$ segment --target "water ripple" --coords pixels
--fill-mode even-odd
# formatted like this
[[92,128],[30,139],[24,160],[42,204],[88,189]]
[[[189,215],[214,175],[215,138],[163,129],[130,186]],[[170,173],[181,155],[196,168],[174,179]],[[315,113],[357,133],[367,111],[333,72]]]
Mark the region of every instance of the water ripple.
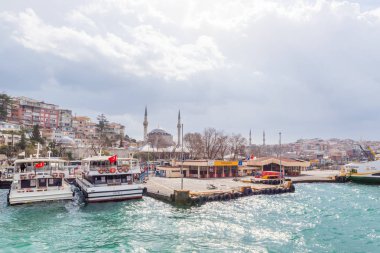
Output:
[[252,196],[226,202],[211,202],[199,207],[183,208],[170,205],[147,197],[142,200],[114,203],[106,203],[85,205],[79,202],[60,202],[35,204],[10,207],[6,205],[5,191],[0,190],[0,252],[155,252],[376,252],[380,245],[380,222],[378,218],[380,213],[379,186],[370,186],[351,184],[299,184],[294,194]]

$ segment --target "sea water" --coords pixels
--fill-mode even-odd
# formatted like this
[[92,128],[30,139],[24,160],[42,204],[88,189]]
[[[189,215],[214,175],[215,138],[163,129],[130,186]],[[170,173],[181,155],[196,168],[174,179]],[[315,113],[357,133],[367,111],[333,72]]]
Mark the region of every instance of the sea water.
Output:
[[246,197],[226,202],[210,202],[198,207],[178,207],[147,197],[141,200],[123,202],[91,204],[86,205],[76,202],[60,202],[40,203],[15,206],[6,206],[6,190],[0,190],[0,252],[7,252],[380,252],[380,187],[349,183],[345,184],[329,184],[296,184],[296,192],[277,195],[265,195]]

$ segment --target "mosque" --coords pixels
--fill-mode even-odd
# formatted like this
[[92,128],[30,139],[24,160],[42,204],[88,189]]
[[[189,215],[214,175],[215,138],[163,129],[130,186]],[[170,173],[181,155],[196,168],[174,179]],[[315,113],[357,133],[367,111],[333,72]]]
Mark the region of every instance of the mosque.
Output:
[[182,147],[183,149],[183,155],[185,159],[189,157],[189,152],[186,148],[181,146],[181,132],[182,128],[180,111],[178,112],[177,133],[177,143],[173,139],[173,135],[161,128],[157,128],[152,130],[148,133],[148,118],[147,107],[145,107],[145,111],[143,124],[144,130],[144,138],[143,145],[139,149],[139,153],[145,153],[153,159],[165,159],[163,160],[172,159],[180,159],[182,152]]
[[173,137],[172,135],[161,128],[157,128],[152,130],[148,133],[148,122],[147,107],[145,107],[144,122],[143,121],[144,133],[144,142],[145,144],[150,143],[151,146],[157,148],[165,148],[174,146],[178,146],[177,147],[181,146],[181,131],[182,127],[181,123],[181,119],[180,110],[178,114],[177,133],[177,143],[174,142]]

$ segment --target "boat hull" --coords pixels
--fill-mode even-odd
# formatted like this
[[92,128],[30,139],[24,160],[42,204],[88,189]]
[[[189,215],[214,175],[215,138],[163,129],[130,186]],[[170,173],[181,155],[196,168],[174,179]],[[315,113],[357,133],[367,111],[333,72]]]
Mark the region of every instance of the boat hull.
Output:
[[12,205],[24,204],[38,202],[52,201],[65,200],[72,200],[73,198],[73,194],[70,188],[69,187],[62,190],[37,191],[33,192],[15,192],[11,190],[9,194],[9,204]]
[[120,201],[136,199],[141,199],[143,194],[143,189],[140,185],[136,184],[132,184],[112,186],[94,186],[90,184],[87,180],[83,179],[77,178],[76,182],[78,186],[82,191],[85,198],[86,202],[93,203],[99,202]]
[[360,175],[352,175],[348,178],[353,182],[357,183],[370,184],[380,184],[380,176],[376,176]]

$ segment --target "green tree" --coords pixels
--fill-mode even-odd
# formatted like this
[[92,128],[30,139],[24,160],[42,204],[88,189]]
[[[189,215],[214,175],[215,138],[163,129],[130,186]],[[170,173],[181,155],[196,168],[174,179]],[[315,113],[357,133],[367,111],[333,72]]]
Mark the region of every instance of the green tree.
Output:
[[100,142],[100,146],[103,147],[110,146],[112,142],[111,141],[108,137],[106,132],[109,126],[109,123],[105,115],[103,114],[102,114],[97,117],[98,123],[96,126],[96,130],[98,134]]
[[21,135],[20,142],[18,144],[19,149],[23,151],[25,151],[27,144],[27,142],[26,137],[24,132],[22,132]]
[[11,102],[11,98],[6,94],[2,93],[1,95],[0,93],[0,121],[6,121],[7,116],[8,112],[8,108]]
[[44,144],[44,140],[41,136],[39,128],[39,124],[35,125],[34,124],[31,138],[31,141],[36,142],[40,142],[38,143]]

